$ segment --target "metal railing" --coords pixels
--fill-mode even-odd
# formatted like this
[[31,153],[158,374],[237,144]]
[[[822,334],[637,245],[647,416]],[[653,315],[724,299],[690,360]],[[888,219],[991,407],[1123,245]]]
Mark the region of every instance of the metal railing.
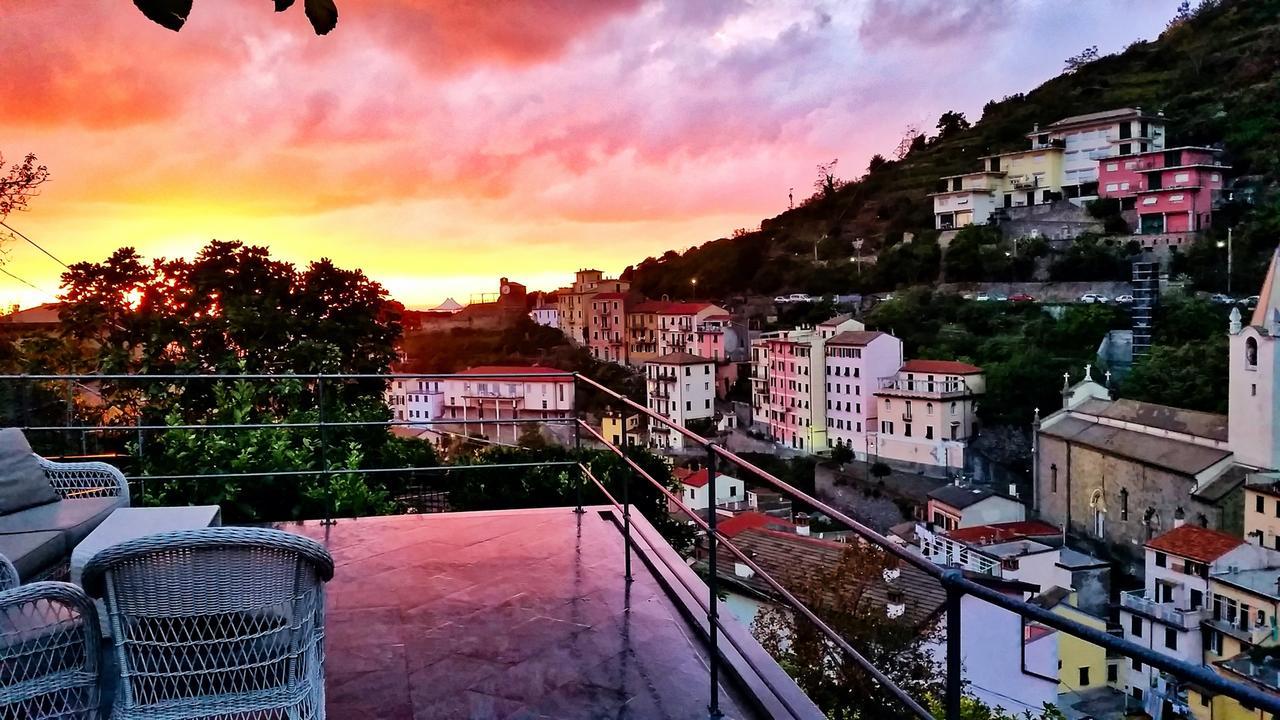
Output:
[[1196,627],[1208,614],[1208,610],[1204,608],[1192,609],[1178,609],[1173,602],[1158,602],[1147,597],[1144,590],[1134,590],[1121,593],[1121,607],[1135,611],[1179,626],[1185,629]]
[[[718,719],[722,659],[719,645],[723,627],[720,616],[724,603],[718,564],[721,549],[751,570],[789,609],[812,624],[836,650],[878,683],[893,698],[914,716],[932,720],[933,715],[793,593],[718,530],[717,512],[698,513],[583,418],[577,390],[584,387],[607,398],[626,426],[632,413],[648,417],[649,426],[682,436],[686,445],[703,449],[708,470],[708,497],[715,498],[717,477],[726,462],[749,474],[773,490],[812,508],[894,559],[933,577],[945,590],[945,691],[943,707],[946,718],[959,718],[964,679],[961,663],[962,600],[966,595],[1105,649],[1107,653],[1132,658],[1214,694],[1220,694],[1272,713],[1280,713],[1280,696],[1224,678],[1205,666],[1194,665],[1073,620],[967,577],[959,568],[941,567],[716,443],[674,423],[637,402],[579,373],[563,373],[468,375],[468,379],[571,378],[575,386],[572,417],[487,419],[486,424],[560,423],[573,431],[572,445],[580,450],[585,436],[619,458],[632,472],[622,484],[620,498],[610,492],[587,464],[575,461],[382,468],[334,467],[326,455],[323,433],[336,428],[458,425],[463,420],[448,418],[378,421],[330,421],[325,418],[325,384],[332,382],[444,379],[451,376],[439,374],[179,375],[42,375],[0,376],[0,384],[13,381],[26,388],[17,394],[24,408],[33,383],[64,383],[67,389],[67,422],[62,425],[19,423],[24,431],[65,433],[136,432],[141,439],[149,431],[279,429],[309,428],[321,431],[321,467],[301,470],[141,476],[133,480],[213,479],[288,476],[318,476],[327,479],[339,474],[458,471],[556,466],[577,469],[577,508],[582,509],[582,488],[593,484],[622,515],[626,552],[624,579],[632,578],[631,477],[646,481],[706,535],[708,568],[705,600],[701,602],[707,621],[709,684],[708,715]],[[320,417],[314,422],[190,424],[74,425],[72,392],[106,382],[278,381],[288,379],[315,382]]]

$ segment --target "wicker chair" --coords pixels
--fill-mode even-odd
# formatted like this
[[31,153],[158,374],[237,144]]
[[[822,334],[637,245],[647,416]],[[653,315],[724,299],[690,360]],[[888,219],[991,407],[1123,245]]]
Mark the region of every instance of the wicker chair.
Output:
[[20,583],[20,579],[16,569],[12,563],[4,555],[0,555],[0,591],[8,590],[17,587]]
[[253,718],[257,720],[305,720],[324,717],[324,684],[323,661],[324,611],[323,584],[333,576],[333,560],[324,547],[312,540],[280,531],[255,528],[216,527],[156,534],[116,545],[95,555],[84,568],[82,582],[90,596],[104,599],[119,673],[108,681],[114,685],[112,718],[170,720],[190,718]]
[[126,478],[120,470],[109,464],[97,462],[85,462],[69,463],[54,461],[37,455],[38,461],[53,488],[63,500],[93,497],[119,497],[121,506],[129,507],[130,491]]
[[100,634],[94,603],[77,587],[67,583],[37,582],[0,592],[0,717],[4,720],[86,720],[99,717],[100,706],[99,682]]

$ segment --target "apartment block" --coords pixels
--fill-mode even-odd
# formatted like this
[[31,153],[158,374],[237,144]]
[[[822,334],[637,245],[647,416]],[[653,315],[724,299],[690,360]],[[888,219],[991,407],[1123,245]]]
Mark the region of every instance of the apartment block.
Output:
[[897,338],[884,332],[866,331],[845,331],[830,337],[825,344],[825,374],[827,447],[845,446],[852,449],[857,460],[865,460],[875,431],[877,406],[874,395],[878,388],[878,378],[893,374],[903,363],[902,342]]
[[630,288],[630,282],[618,279],[606,278],[602,271],[590,269],[576,271],[574,283],[555,292],[560,328],[570,340],[580,345],[589,345],[591,328],[591,301],[597,295],[603,293],[626,293]]
[[815,452],[827,449],[826,399],[826,341],[844,332],[865,330],[862,324],[847,317],[842,317],[818,327],[765,333],[753,347],[753,355],[767,359],[767,376],[763,383],[753,375],[753,393],[767,388],[767,395],[761,395],[759,413],[770,437],[777,443],[794,449]]
[[964,362],[935,360],[909,360],[893,375],[879,379],[879,388],[875,394],[878,428],[871,450],[881,459],[927,471],[940,469],[959,470],[965,466],[965,451],[969,440],[976,432],[976,401],[985,393],[985,379],[982,369]]
[[[689,353],[677,352],[667,354],[645,363],[646,403],[650,410],[664,416],[681,427],[688,427],[691,420],[713,420],[716,381],[714,361]],[[656,423],[650,425],[649,442],[652,447],[670,450],[684,449],[688,442],[684,436]]]

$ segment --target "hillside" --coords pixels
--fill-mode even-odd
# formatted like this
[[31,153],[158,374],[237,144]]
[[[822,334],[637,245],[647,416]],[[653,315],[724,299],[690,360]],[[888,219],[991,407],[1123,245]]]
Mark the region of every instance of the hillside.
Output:
[[[1219,214],[1224,224],[1235,226],[1235,287],[1257,287],[1264,269],[1264,259],[1280,238],[1280,206],[1272,189],[1280,175],[1280,0],[1207,0],[1185,20],[1173,24],[1156,40],[1136,42],[1123,52],[1101,58],[1050,80],[1030,92],[988,102],[976,124],[918,140],[903,160],[888,162],[826,196],[819,196],[762,223],[759,229],[712,241],[681,255],[672,251],[628,269],[636,288],[650,296],[687,294],[691,277],[697,277],[699,294],[718,298],[753,293],[771,295],[784,290],[820,293],[882,290],[936,281],[940,258],[929,197],[938,177],[976,170],[978,156],[1026,147],[1025,135],[1035,123],[1046,124],[1067,116],[1126,106],[1166,113],[1170,144],[1223,144],[1236,176],[1251,176],[1263,190],[1250,206],[1242,203]],[[1190,262],[1182,263],[1200,287],[1220,284],[1226,272],[1210,270],[1215,237],[1188,251]],[[854,262],[854,239],[865,238],[862,254],[880,256],[876,264]],[[911,245],[900,245],[904,232],[916,235]]]

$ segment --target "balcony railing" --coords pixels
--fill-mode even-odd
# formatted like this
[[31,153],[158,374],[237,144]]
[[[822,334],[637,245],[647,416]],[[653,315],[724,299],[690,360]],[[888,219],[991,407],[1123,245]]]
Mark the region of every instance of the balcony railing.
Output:
[[1196,609],[1179,609],[1171,602],[1158,602],[1146,597],[1143,590],[1121,592],[1121,603],[1122,607],[1185,629],[1195,628],[1208,614],[1204,608]]
[[[702,516],[583,418],[578,398],[588,392],[605,397],[627,426],[631,413],[647,416],[651,430],[681,435],[687,446],[705,451],[709,497],[717,497],[716,482],[721,474],[748,477],[785,496],[805,504],[902,563],[906,563],[935,579],[946,590],[944,718],[960,718],[963,686],[961,639],[963,631],[983,633],[987,628],[962,626],[961,600],[967,596],[1144,663],[1213,694],[1222,694],[1270,713],[1280,713],[1280,697],[1223,677],[1206,667],[1186,662],[1079,622],[966,577],[958,568],[941,567],[730,451],[586,376],[574,373],[528,375],[515,374],[469,375],[467,380],[526,378],[572,380],[575,386],[573,412],[569,418],[538,420],[508,418],[489,422],[516,427],[531,421],[560,426],[573,433],[568,442],[580,450],[584,440],[616,456],[631,472],[615,497],[589,466],[579,461],[381,468],[348,467],[325,437],[339,429],[458,424],[457,420],[357,421],[333,420],[333,399],[341,386],[347,383],[447,379],[438,374],[188,375],[44,375],[0,376],[0,387],[21,404],[18,426],[30,436],[48,433],[69,441],[97,434],[136,434],[136,453],[145,455],[148,434],[184,430],[203,433],[320,431],[317,468],[291,471],[253,469],[156,476],[133,474],[130,480],[143,491],[147,483],[179,479],[223,482],[233,479],[243,482],[266,477],[322,477],[324,493],[332,492],[329,481],[338,475],[373,475],[384,473],[468,471],[520,467],[563,467],[573,475],[580,508],[585,490],[593,486],[622,517],[627,549],[622,576],[630,579],[632,562],[631,483],[646,482],[706,535],[709,569],[699,602],[706,625],[698,625],[708,646],[708,714],[720,717],[720,675],[724,668],[722,653],[738,653],[738,647],[722,647],[724,602],[716,563],[721,547],[771,588],[776,599],[830,640],[831,646],[877,682],[901,707],[886,709],[886,715],[900,716],[902,710],[918,718],[934,718],[919,700],[910,696],[847,640],[717,529],[717,513]],[[316,395],[316,420],[245,423],[133,424],[78,424],[73,396],[85,388],[158,383],[162,386],[239,382],[305,383]],[[67,396],[64,423],[37,422],[30,400],[35,387],[42,387],[42,398]]]
[[916,380],[911,380],[893,376],[879,379],[878,386],[881,391],[915,396],[940,398],[966,396],[973,393],[964,381]]

